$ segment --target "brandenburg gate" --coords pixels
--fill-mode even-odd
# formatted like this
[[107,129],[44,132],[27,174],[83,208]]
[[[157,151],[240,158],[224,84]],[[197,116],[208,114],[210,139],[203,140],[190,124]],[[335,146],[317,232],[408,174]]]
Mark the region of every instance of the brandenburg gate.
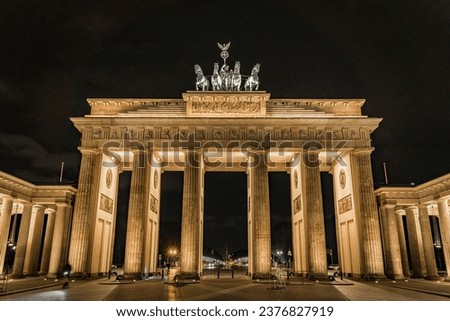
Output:
[[82,155],[77,196],[74,208],[71,239],[68,259],[75,274],[86,275],[106,275],[111,265],[117,211],[119,174],[124,171],[132,171],[127,224],[124,270],[129,277],[155,272],[157,268],[160,219],[161,175],[166,171],[184,171],[180,265],[181,274],[198,277],[202,272],[204,213],[204,173],[208,171],[238,171],[247,173],[248,203],[247,207],[248,249],[248,272],[255,278],[269,277],[271,270],[271,239],[268,173],[272,171],[285,171],[290,175],[293,267],[295,273],[321,277],[327,277],[327,253],[320,173],[324,171],[333,175],[337,235],[340,265],[344,273],[356,277],[384,277],[384,265],[378,211],[374,193],[370,155],[372,151],[371,135],[382,119],[363,116],[361,109],[365,101],[360,99],[272,99],[269,93],[259,90],[258,63],[247,78],[239,74],[239,83],[235,82],[239,64],[232,70],[226,68],[227,46],[221,46],[224,65],[219,72],[216,65],[212,76],[205,77],[199,65],[194,66],[197,77],[196,90],[184,92],[181,99],[117,99],[103,98],[87,99],[92,111],[89,115],[70,119],[81,134],[80,151]]

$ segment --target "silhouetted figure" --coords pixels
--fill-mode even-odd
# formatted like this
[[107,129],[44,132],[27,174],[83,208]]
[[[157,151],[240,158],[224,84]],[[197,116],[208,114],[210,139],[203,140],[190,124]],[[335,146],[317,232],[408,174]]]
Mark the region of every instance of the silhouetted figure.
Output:
[[64,267],[63,270],[64,281],[63,285],[63,289],[68,288],[69,286],[69,278],[72,267],[71,266],[68,262]]

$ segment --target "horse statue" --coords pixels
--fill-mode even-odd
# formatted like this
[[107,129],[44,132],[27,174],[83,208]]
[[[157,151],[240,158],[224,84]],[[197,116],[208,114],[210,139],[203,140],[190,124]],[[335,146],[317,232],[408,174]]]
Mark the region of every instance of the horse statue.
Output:
[[227,91],[231,89],[232,81],[232,71],[230,70],[228,65],[224,64],[221,68],[220,72],[220,76],[222,80],[222,90],[223,90]]
[[219,67],[218,63],[214,63],[214,68],[213,73],[211,77],[211,80],[212,90],[216,91],[222,89],[222,79],[220,75],[219,74]]
[[197,76],[196,79],[196,90],[200,90],[201,89],[202,91],[209,90],[209,83],[208,79],[204,76],[203,72],[200,66],[196,64],[195,66],[194,64],[194,71]]
[[238,61],[235,62],[234,70],[232,76],[232,90],[235,91],[239,91],[241,86],[242,78],[240,72],[240,62]]
[[245,83],[244,88],[247,92],[247,90],[251,91],[254,90],[258,90],[259,86],[259,80],[258,75],[260,68],[260,64],[256,64],[253,68],[251,74],[248,78]]

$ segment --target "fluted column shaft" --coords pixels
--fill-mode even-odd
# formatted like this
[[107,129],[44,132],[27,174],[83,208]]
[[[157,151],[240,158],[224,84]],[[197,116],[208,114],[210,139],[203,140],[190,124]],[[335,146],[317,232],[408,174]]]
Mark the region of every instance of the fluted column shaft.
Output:
[[394,279],[403,279],[402,259],[396,218],[395,207],[389,205],[381,207],[381,214],[383,218],[384,216],[383,223],[387,224],[383,228],[386,238],[385,247],[385,251],[389,253],[387,256],[387,265],[388,277]]
[[14,268],[12,274],[13,277],[24,277],[24,266],[27,248],[28,239],[30,227],[32,210],[33,203],[24,203],[23,206],[22,216],[20,226],[15,256],[14,264]]
[[72,275],[85,275],[87,266],[88,252],[88,248],[91,236],[91,231],[93,203],[97,198],[96,182],[98,174],[99,162],[97,152],[87,150],[82,152],[80,171],[77,194],[74,208],[73,219],[70,241],[70,248],[68,260],[72,267]]
[[449,213],[448,200],[438,200],[438,207],[440,223],[441,235],[444,256],[447,274],[446,281],[450,281],[450,218]]
[[319,163],[319,154],[316,150],[312,152],[305,152],[303,155],[303,172],[305,179],[305,213],[307,228],[307,236],[308,256],[310,273],[316,277],[327,277],[327,265],[325,231],[321,183]]
[[51,209],[52,210],[48,210],[46,227],[44,240],[43,245],[42,256],[40,268],[39,275],[46,275],[48,271],[52,244],[54,231],[55,221],[55,210]]
[[124,266],[125,274],[130,277],[139,275],[142,273],[143,263],[144,237],[146,213],[147,195],[147,172],[146,153],[139,150],[134,153],[132,174],[131,181],[127,228],[125,251],[125,259]]
[[201,234],[200,236],[201,202],[201,184],[203,172],[201,164],[202,160],[202,154],[193,150],[189,150],[185,152],[185,160],[186,164],[184,172],[183,195],[182,218],[181,243],[181,249],[180,268],[182,273],[197,274],[200,270],[199,262]]
[[424,252],[425,259],[426,275],[425,279],[430,279],[435,280],[439,279],[436,263],[434,249],[433,241],[430,223],[429,218],[427,205],[421,204],[423,205],[419,205],[419,216],[420,228],[422,236]]
[[38,272],[39,264],[39,254],[40,254],[43,229],[44,225],[44,207],[41,205],[35,205],[34,217],[31,222],[29,238],[25,259],[25,263],[24,270],[27,276],[37,276],[39,271]]
[[11,220],[13,203],[13,198],[5,197],[2,204],[0,218],[0,274],[4,273],[6,253],[7,251],[8,239]]
[[250,189],[250,206],[252,209],[253,221],[251,234],[253,234],[253,259],[252,257],[255,277],[263,276],[268,276],[271,271],[271,241],[270,218],[269,187],[268,181],[267,158],[267,151],[253,151],[249,153],[249,161],[248,165]]
[[406,209],[406,219],[411,260],[412,273],[411,277],[418,278],[423,277],[424,259],[423,251],[423,247],[420,233],[420,227],[417,222],[418,218],[417,207],[410,207]]
[[409,264],[408,259],[408,254],[407,250],[406,239],[404,229],[403,219],[403,215],[405,212],[404,210],[400,210],[396,212],[397,230],[399,241],[400,249],[402,264],[403,274],[405,277],[409,277],[411,273],[410,272]]
[[64,204],[57,204],[57,209],[56,213],[54,230],[49,263],[48,274],[46,274],[50,277],[56,277],[61,268],[62,268],[61,259],[63,247],[63,240],[64,232],[65,220],[67,205],[63,203]]
[[374,193],[373,180],[370,156],[372,149],[365,149],[363,150],[358,150],[354,152],[354,164],[356,167],[356,174],[360,183],[355,186],[357,201],[359,205],[363,248],[365,273],[365,277],[370,278],[384,278],[384,265],[381,241],[380,226],[376,201]]

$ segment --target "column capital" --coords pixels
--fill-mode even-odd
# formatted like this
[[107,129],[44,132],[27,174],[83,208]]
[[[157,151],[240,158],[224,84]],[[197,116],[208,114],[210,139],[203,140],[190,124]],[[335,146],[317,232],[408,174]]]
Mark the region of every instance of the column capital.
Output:
[[401,216],[406,214],[406,212],[404,208],[399,209],[395,210],[395,212],[396,214]]
[[421,203],[416,207],[419,209],[424,209],[428,210],[428,208],[429,204]]
[[258,149],[254,148],[256,149],[250,149],[247,151],[247,155],[256,154],[262,155],[264,154],[268,154],[269,152],[269,150],[267,149]]
[[320,154],[321,150],[322,149],[316,148],[314,145],[313,147],[315,148],[304,148],[301,153],[301,154],[306,155],[316,155],[318,156]]
[[52,214],[56,213],[56,210],[52,208],[48,208],[44,211],[47,212],[48,214]]
[[97,148],[85,147],[78,147],[78,149],[81,153],[82,154],[88,154],[99,155],[100,153],[100,152]]
[[352,154],[356,156],[364,154],[371,154],[374,150],[374,148],[372,147],[369,147],[365,148],[358,148],[353,150]]
[[70,204],[66,202],[60,201],[56,202],[55,203],[55,204],[57,208],[70,206]]
[[151,150],[138,148],[131,148],[130,151],[134,155],[139,155],[137,154],[141,155],[141,154],[145,155],[149,155],[150,154],[151,156]]
[[395,201],[384,201],[386,202],[382,202],[381,207],[384,208],[389,209],[393,209],[397,206],[397,202]]
[[4,200],[14,201],[15,197],[12,195],[1,195],[0,197]]

